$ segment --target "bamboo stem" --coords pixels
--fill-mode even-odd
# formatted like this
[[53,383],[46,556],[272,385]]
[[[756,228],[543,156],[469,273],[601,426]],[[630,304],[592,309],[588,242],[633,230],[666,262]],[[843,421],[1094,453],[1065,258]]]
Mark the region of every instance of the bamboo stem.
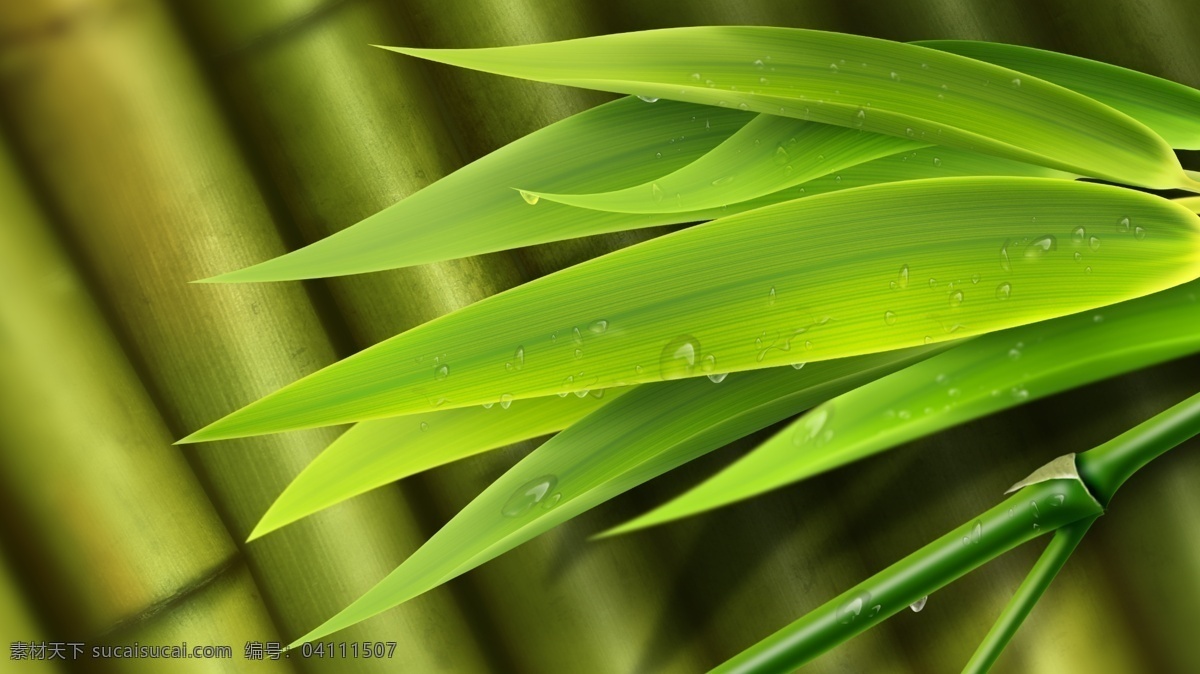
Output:
[[994,664],[1026,618],[1079,544],[1096,518],[1091,518],[1067,525],[1056,531],[1048,545],[984,639],[963,669],[963,674],[985,674]]
[[[16,45],[0,77],[0,105],[41,188],[55,203],[61,222],[90,273],[107,309],[176,437],[336,360],[337,353],[305,289],[298,284],[245,287],[193,285],[187,282],[283,253],[284,246],[272,215],[172,23],[157,2],[112,3],[93,0],[85,11],[67,16],[54,0],[2,4],[0,32],[36,36]],[[272,538],[241,546],[285,641],[346,605],[397,564],[423,535],[399,493],[380,491],[316,516]],[[336,434],[327,430],[185,450],[227,527],[241,541],[273,498]],[[306,671],[477,671],[487,667],[459,612],[443,593],[435,595],[345,633],[345,641],[400,642],[393,659],[292,659]],[[45,26],[69,25],[70,29],[46,38]]]

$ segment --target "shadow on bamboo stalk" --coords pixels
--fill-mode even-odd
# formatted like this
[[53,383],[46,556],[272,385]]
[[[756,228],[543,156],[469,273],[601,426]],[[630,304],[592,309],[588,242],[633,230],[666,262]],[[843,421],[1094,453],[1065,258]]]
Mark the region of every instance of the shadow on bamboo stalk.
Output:
[[[33,203],[4,146],[0,148],[0,287],[0,371],[0,484],[6,516],[4,533],[53,632],[44,640],[120,644],[159,638],[155,643],[210,643],[241,647],[246,641],[279,639],[242,558],[180,452],[90,297]],[[216,661],[190,661],[188,671],[211,671],[226,666]],[[115,662],[108,667],[122,673],[146,668],[135,661]],[[34,638],[16,629],[3,632],[10,642]],[[290,671],[286,662],[263,663],[262,670]]]
[[[335,360],[335,353],[305,290],[299,286],[220,287],[189,285],[188,281],[284,252],[273,219],[168,17],[157,2],[90,2],[74,11],[49,1],[5,4],[0,11],[0,33],[30,36],[16,42],[0,81],[3,113],[40,187],[47,194],[175,437]],[[242,548],[285,642],[350,602],[400,561],[422,536],[398,492],[384,489],[290,528],[275,537]],[[243,540],[272,499],[335,434],[327,430],[186,451],[223,520],[236,539]],[[456,606],[442,593],[356,628],[346,641],[399,642],[394,659],[305,660],[305,671],[480,671],[488,668]]]
[[[12,649],[12,641],[37,642],[45,641],[46,637],[30,604],[23,594],[21,584],[13,574],[6,559],[0,555],[0,633],[9,637],[10,659],[14,659]],[[44,660],[21,662],[22,670],[34,674],[58,674],[64,671],[59,662]]]

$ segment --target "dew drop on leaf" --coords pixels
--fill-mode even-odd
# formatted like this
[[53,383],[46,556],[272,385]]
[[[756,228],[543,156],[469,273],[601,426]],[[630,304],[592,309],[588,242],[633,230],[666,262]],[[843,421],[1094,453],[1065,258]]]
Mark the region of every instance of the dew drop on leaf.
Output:
[[1007,300],[1011,295],[1012,285],[1007,282],[1002,282],[997,286],[995,294],[997,299],[1002,300]]
[[523,190],[519,190],[519,193],[522,198],[527,204],[534,205],[538,203],[541,198],[537,195]]
[[664,380],[676,379],[690,376],[694,373],[695,367],[700,356],[700,343],[696,338],[690,335],[682,335],[670,341],[664,347],[660,355],[660,377]]
[[518,517],[527,513],[540,503],[552,492],[558,481],[555,475],[546,475],[530,481],[518,487],[505,503],[501,511],[502,515],[506,517]]
[[926,605],[928,600],[928,595],[926,595],[911,604],[909,608],[914,612],[918,613],[922,611]]

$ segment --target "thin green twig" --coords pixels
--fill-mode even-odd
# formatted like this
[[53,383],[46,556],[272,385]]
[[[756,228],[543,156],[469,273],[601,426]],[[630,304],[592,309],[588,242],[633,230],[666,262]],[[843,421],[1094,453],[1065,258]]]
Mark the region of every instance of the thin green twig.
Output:
[[991,668],[1035,605],[1052,582],[1097,518],[1092,517],[1063,527],[1056,531],[1052,539],[964,668],[962,674],[983,674]]

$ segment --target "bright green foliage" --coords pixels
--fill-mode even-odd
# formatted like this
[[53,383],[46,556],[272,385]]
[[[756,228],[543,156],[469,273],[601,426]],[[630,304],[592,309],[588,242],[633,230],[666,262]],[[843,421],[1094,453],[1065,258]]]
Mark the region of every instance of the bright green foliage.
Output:
[[1154,131],[1174,149],[1200,149],[1200,92],[1181,84],[1117,66],[1075,56],[1022,46],[976,41],[954,40],[917,41],[916,44],[992,63],[1035,76],[1088,96],[1136,119]]
[[[1034,178],[956,178],[892,183],[796,200],[710,222],[598,258],[495,296],[418,327],[317,372],[189,436],[186,441],[213,440],[530,397],[835,358],[956,339],[1072,313],[1148,294],[1190,280],[1200,273],[1200,221],[1193,212],[1155,196],[1104,185]],[[505,371],[517,348],[523,350],[525,365],[519,372]]]
[[616,529],[613,534],[655,525],[742,500],[977,418],[1085,384],[1200,351],[1200,283],[1192,282],[1154,295],[1089,312],[985,335],[824,403],[720,473],[676,499]]
[[581,397],[573,395],[535,398],[512,405],[506,401],[484,407],[461,408],[364,422],[356,425],[337,439],[300,473],[272,505],[249,537],[254,539],[310,514],[393,481],[489,450],[559,431],[628,391],[625,387],[594,391]]
[[538,193],[540,197],[583,208],[630,213],[683,212],[717,208],[767,195],[818,177],[886,156],[929,146],[915,141],[771,115],[759,115],[714,149],[681,169],[650,182],[607,193],[573,195]]
[[359,600],[299,641],[311,640],[350,625],[410,599],[643,482],[744,435],[927,355],[931,348],[911,349],[814,364],[799,371],[785,367],[733,375],[718,384],[701,377],[638,388],[597,410],[547,442],[498,479],[389,576]]
[[388,47],[394,51],[457,66],[534,80],[636,95],[731,107],[837,125],[1004,156],[1099,178],[1154,188],[1192,187],[1196,184],[1183,173],[1167,143],[1134,119],[1087,97],[1025,73],[925,47],[839,33],[772,27],[692,27],[600,36],[553,43],[483,49],[427,49]]

